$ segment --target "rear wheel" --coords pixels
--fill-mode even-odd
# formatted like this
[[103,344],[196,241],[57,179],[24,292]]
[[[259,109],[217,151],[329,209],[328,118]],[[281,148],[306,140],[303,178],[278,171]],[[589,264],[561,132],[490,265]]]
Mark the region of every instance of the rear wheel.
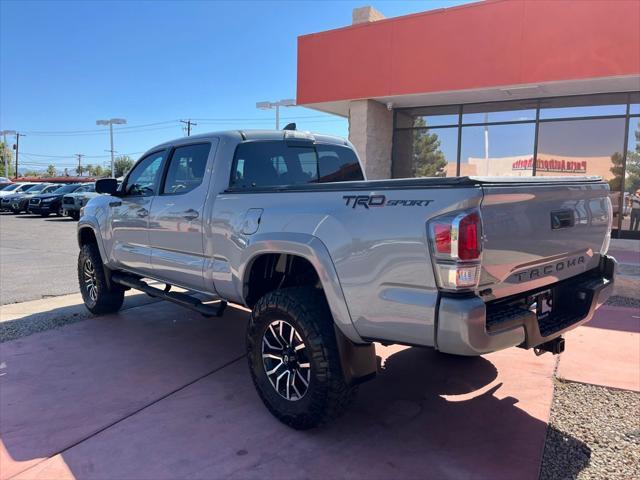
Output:
[[56,214],[56,215],[60,217],[64,217],[64,210],[62,206],[61,206],[57,209]]
[[116,312],[121,308],[124,298],[124,288],[118,285],[108,285],[103,265],[97,245],[93,243],[82,245],[78,260],[78,277],[80,289],[85,305],[93,314],[103,314]]
[[349,387],[345,382],[333,328],[333,320],[324,296],[321,291],[313,288],[300,287],[279,290],[269,293],[260,299],[253,309],[247,337],[248,357],[252,378],[262,400],[271,413],[283,423],[296,429],[309,429],[338,417],[348,406],[356,391],[356,387]]
[[70,212],[70,215],[73,220],[78,221],[80,217],[80,215],[78,211],[74,211]]

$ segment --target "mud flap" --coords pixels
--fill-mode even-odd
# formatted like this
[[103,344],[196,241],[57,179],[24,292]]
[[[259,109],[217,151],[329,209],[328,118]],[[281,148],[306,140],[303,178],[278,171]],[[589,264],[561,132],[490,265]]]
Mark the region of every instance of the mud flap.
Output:
[[373,343],[363,344],[355,344],[342,334],[342,333],[334,324],[334,330],[344,376],[346,383],[353,386],[375,378],[377,371],[377,360],[375,352],[375,347]]

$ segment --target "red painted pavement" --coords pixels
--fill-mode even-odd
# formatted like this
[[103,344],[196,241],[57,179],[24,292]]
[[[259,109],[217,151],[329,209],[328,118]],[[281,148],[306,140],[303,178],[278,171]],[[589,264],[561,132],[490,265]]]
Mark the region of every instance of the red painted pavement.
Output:
[[0,454],[0,478],[7,478],[52,455],[148,404],[163,395],[244,354],[243,340],[246,318],[245,313],[230,309],[223,320],[205,318],[168,303],[162,302],[123,311],[116,315],[89,320],[6,343],[0,344],[0,363],[4,364],[0,378],[0,438],[4,447]]
[[598,310],[593,320],[566,335],[566,350],[561,356],[557,372],[558,377],[568,380],[617,388],[640,391],[640,309],[618,307],[605,305]]
[[[529,351],[513,349],[479,358],[462,358],[444,355],[425,349],[377,348],[384,368],[377,379],[362,386],[357,402],[345,417],[326,427],[308,432],[295,432],[280,424],[265,410],[253,388],[244,358],[135,413],[141,407],[237,357],[244,349],[243,332],[247,314],[231,311],[222,320],[205,319],[163,302],[130,310],[109,318],[90,320],[4,344],[0,355],[7,366],[2,381],[0,433],[5,452],[0,464],[2,479],[21,472],[17,478],[125,478],[129,479],[220,478],[415,478],[537,478],[551,403],[554,360],[550,355],[536,357]],[[91,434],[123,418],[102,433]]]

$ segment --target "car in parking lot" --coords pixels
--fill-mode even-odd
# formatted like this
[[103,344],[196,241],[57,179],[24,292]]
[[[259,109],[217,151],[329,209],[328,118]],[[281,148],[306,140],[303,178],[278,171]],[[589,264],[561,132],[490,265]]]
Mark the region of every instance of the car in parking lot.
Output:
[[13,183],[6,186],[0,191],[0,198],[7,196],[13,195],[24,191],[37,184],[34,182],[16,182],[18,183]]
[[80,211],[82,207],[86,205],[89,200],[100,194],[95,192],[95,183],[90,183],[82,186],[72,193],[65,195],[62,200],[63,214],[66,216],[72,217],[74,220],[78,220],[80,216]]
[[61,187],[59,184],[43,183],[35,185],[28,189],[18,194],[3,197],[0,203],[0,209],[4,211],[9,209],[12,213],[17,214],[27,211],[28,203],[30,198],[35,195],[41,194],[50,193]]
[[83,185],[79,183],[72,184],[67,184],[50,193],[36,195],[30,198],[28,208],[28,212],[34,214],[38,214],[44,217],[48,216],[53,213],[57,214],[59,216],[63,216],[62,198],[69,193],[73,193]]
[[0,190],[7,186],[11,185],[13,183],[9,178],[5,177],[0,177]]

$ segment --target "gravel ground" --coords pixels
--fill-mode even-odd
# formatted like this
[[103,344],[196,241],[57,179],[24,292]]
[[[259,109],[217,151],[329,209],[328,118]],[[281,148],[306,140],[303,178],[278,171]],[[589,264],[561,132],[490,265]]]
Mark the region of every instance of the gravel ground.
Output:
[[540,476],[540,480],[577,479],[627,479],[640,478],[640,393],[556,380],[554,397]]
[[640,299],[614,295],[609,298],[606,303],[608,305],[618,306],[625,307],[636,308],[640,309]]

